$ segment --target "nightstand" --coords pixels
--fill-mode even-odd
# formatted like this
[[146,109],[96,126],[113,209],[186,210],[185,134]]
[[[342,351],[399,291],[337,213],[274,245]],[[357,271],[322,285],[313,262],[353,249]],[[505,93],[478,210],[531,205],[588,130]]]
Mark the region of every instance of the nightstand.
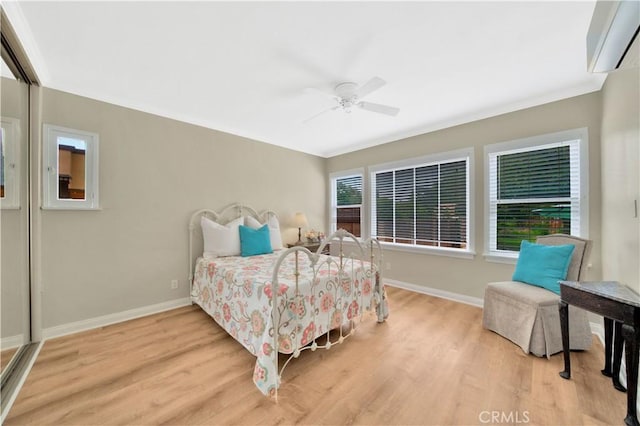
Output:
[[[312,252],[316,252],[319,248],[321,244],[322,243],[316,242],[312,243],[306,242],[301,245],[301,246],[307,248],[308,250]],[[325,254],[329,254],[330,252],[330,244],[327,244],[324,248],[323,252],[321,253]],[[287,243],[287,248],[297,247],[296,246],[296,244],[289,243],[288,245]]]

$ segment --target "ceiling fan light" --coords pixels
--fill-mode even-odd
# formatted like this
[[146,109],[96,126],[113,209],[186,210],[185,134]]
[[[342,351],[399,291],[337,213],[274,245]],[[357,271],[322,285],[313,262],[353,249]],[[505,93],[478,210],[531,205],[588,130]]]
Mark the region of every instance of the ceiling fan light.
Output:
[[[361,101],[362,98],[386,84],[385,81],[378,77],[374,77],[362,86],[358,87],[354,82],[344,82],[337,85],[334,90],[335,94],[333,96],[337,103],[333,108],[321,112],[303,121],[305,123],[329,111],[339,109],[346,113],[350,114],[353,108],[357,107],[369,111],[396,117],[400,109],[386,105]],[[314,91],[318,91],[316,88]]]

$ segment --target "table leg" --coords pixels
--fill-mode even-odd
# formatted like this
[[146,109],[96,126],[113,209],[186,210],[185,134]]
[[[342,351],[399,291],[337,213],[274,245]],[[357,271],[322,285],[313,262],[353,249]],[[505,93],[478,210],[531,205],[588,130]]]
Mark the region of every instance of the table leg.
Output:
[[[626,388],[620,383],[619,375],[620,377],[621,361],[622,357],[623,345],[624,340],[622,334],[622,323],[615,320],[614,325],[613,348],[613,358],[612,379],[614,388],[622,392],[626,392]],[[612,354],[609,352],[609,356]]]
[[624,421],[627,426],[639,426],[636,412],[637,386],[638,377],[639,345],[640,332],[631,325],[627,324],[622,324],[622,334],[625,344],[627,379],[627,414]]
[[605,348],[605,365],[603,370],[601,370],[602,374],[608,377],[612,377],[612,366],[611,362],[612,358],[613,327],[613,320],[605,317],[604,320],[604,326]]
[[566,379],[570,379],[571,375],[570,356],[569,329],[569,321],[568,304],[560,299],[559,306],[559,311],[561,326],[562,340],[563,346],[564,366],[564,370],[559,373],[562,378]]

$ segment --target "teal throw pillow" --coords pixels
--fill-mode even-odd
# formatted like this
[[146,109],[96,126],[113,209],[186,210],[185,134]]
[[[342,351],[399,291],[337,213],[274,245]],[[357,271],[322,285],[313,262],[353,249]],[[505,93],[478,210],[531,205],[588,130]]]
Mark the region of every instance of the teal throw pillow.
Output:
[[514,280],[541,287],[560,294],[560,287],[558,281],[564,280],[567,274],[575,246],[573,244],[552,246],[537,244],[524,240],[521,243],[520,252],[515,271],[512,278]]
[[239,226],[240,239],[241,245],[241,256],[245,257],[250,256],[272,253],[273,252],[270,239],[270,235],[268,225],[265,225],[257,229],[253,229],[242,225]]

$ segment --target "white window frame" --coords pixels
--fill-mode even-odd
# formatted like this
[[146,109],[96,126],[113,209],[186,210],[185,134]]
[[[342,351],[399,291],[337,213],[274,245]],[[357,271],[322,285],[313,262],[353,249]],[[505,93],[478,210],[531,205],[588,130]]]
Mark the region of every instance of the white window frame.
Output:
[[[99,184],[98,180],[99,172],[98,168],[99,150],[99,134],[48,124],[43,124],[43,133],[43,209],[80,210],[99,210]],[[85,200],[69,199],[58,199],[58,137],[63,137],[82,140],[86,143],[85,160]]]
[[[498,155],[508,154],[569,145],[573,153],[578,150],[579,160],[575,163],[571,163],[571,182],[570,197],[578,206],[578,220],[572,220],[571,235],[589,239],[589,189],[588,128],[580,128],[498,143],[485,146],[485,187],[486,191],[485,206],[485,260],[503,263],[516,263],[519,252],[497,249],[497,177],[495,171],[495,161]],[[534,201],[554,201],[550,199],[537,199]]]
[[20,209],[20,178],[21,174],[20,163],[20,122],[17,118],[2,117],[0,121],[3,134],[4,156],[4,197],[0,198],[0,207],[5,210]]
[[369,228],[372,236],[376,225],[376,183],[375,174],[405,168],[417,168],[428,165],[465,160],[467,165],[467,189],[466,193],[467,215],[466,231],[467,235],[467,249],[448,248],[386,242],[380,242],[383,247],[390,250],[470,259],[475,258],[474,225],[475,212],[474,165],[474,148],[465,148],[459,150],[451,151],[376,165],[369,167],[370,189],[370,221]]
[[362,180],[362,203],[358,205],[340,206],[341,208],[354,207],[360,207],[360,235],[359,239],[363,239],[367,234],[364,226],[365,222],[364,218],[365,212],[365,177],[363,168],[359,168],[350,170],[335,172],[330,174],[331,194],[331,216],[330,214],[331,221],[329,227],[331,234],[337,230],[337,180],[340,179],[355,177],[360,177]]

